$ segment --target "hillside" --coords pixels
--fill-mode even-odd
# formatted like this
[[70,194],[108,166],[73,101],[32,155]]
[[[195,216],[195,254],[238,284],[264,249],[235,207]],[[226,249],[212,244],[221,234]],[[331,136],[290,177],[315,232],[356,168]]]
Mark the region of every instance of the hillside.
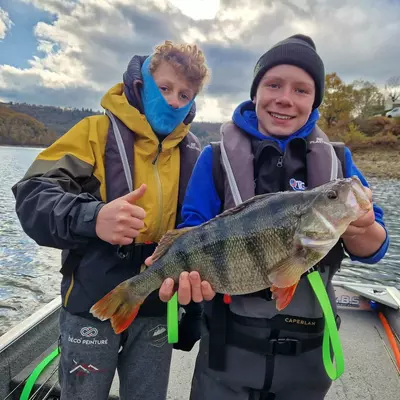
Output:
[[44,124],[48,128],[56,133],[58,137],[62,136],[68,130],[82,119],[88,116],[93,115],[100,114],[100,112],[95,112],[90,109],[67,109],[51,106],[34,105],[23,103],[4,103],[2,104],[14,111],[28,115]]
[[56,134],[42,123],[30,116],[22,113],[17,112],[1,104],[0,105],[0,145],[14,145],[37,146],[47,146],[54,142],[57,138]]
[[[32,105],[24,103],[0,103],[0,105],[3,105],[16,112],[25,114],[39,121],[43,124],[50,130],[55,132],[58,137],[62,136],[66,132],[77,123],[84,118],[93,115],[97,115],[101,112],[88,109],[64,109],[57,107],[50,106]],[[194,122],[191,127],[191,131],[197,136],[203,145],[213,140],[217,140],[219,137],[219,131],[220,123],[202,122]]]
[[[400,162],[400,119],[391,119],[379,116],[353,119],[340,119],[329,126],[325,119],[321,118],[319,125],[328,135],[331,139],[345,142],[352,152],[356,163],[367,176],[388,177],[400,179],[400,171],[397,166]],[[58,107],[11,103],[4,104],[0,103],[0,144],[17,145],[27,145],[46,146],[52,143],[83,118],[100,113],[87,109],[62,109]],[[200,122],[194,122],[191,127],[191,131],[199,138],[202,146],[219,139],[220,123]]]

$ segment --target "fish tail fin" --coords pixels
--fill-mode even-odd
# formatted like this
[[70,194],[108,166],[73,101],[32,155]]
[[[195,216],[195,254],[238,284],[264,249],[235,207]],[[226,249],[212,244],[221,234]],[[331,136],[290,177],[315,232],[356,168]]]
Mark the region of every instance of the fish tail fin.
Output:
[[111,324],[113,328],[115,333],[118,334],[122,332],[127,329],[136,317],[139,311],[140,307],[142,303],[135,305],[130,305],[125,303],[121,305],[117,312],[112,316],[111,320]]
[[123,282],[103,297],[91,307],[90,311],[94,316],[103,321],[110,318],[112,327],[115,333],[118,334],[126,330],[136,317],[139,311],[140,307],[144,300],[138,297],[134,296],[130,289]]
[[298,284],[298,282],[297,281],[294,285],[287,287],[283,288],[279,288],[273,285],[271,288],[272,296],[273,299],[276,299],[276,307],[278,311],[280,311],[287,307],[291,301],[293,297]]

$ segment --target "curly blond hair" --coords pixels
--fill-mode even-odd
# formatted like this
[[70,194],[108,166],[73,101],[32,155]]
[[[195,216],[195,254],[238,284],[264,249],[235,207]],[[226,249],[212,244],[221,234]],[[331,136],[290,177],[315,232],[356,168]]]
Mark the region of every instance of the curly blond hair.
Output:
[[172,41],[167,40],[162,44],[156,46],[150,62],[150,72],[154,73],[161,63],[163,61],[170,63],[178,73],[183,75],[187,81],[191,83],[198,93],[201,91],[204,85],[208,80],[210,76],[209,68],[208,68],[204,54],[196,45],[184,44],[173,44]]

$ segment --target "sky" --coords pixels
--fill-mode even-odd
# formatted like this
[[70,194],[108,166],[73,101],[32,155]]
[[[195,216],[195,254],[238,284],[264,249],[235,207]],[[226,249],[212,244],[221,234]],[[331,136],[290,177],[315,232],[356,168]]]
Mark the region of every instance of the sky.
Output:
[[293,34],[302,33],[311,36],[325,65],[326,73],[336,72],[346,83],[358,79],[369,80],[382,88],[389,77],[400,75],[400,0],[155,0],[0,0],[0,100],[66,107],[101,109],[100,100],[107,90],[122,80],[122,76],[131,57],[136,54],[149,55],[156,45],[166,41],[196,43],[204,52],[211,71],[211,79],[204,92],[197,97],[197,121],[220,122],[230,118],[236,106],[248,99],[254,66],[260,56],[273,45]]

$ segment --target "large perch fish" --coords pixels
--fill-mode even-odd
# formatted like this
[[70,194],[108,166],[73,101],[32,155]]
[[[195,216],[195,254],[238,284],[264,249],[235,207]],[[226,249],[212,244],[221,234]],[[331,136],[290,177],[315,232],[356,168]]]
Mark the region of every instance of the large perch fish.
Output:
[[333,248],[350,223],[368,212],[372,206],[365,189],[357,177],[338,179],[311,190],[258,195],[198,226],[170,231],[163,236],[153,256],[153,265],[138,275],[124,281],[95,304],[90,310],[92,314],[101,320],[111,319],[112,327],[116,333],[120,333],[130,325],[136,316],[140,306],[149,294],[160,287],[165,278],[171,277],[178,283],[181,271],[198,271],[202,280],[208,281],[216,292],[232,295],[242,295],[270,288],[276,301],[276,308],[281,311],[290,303],[301,275],[314,266]]

